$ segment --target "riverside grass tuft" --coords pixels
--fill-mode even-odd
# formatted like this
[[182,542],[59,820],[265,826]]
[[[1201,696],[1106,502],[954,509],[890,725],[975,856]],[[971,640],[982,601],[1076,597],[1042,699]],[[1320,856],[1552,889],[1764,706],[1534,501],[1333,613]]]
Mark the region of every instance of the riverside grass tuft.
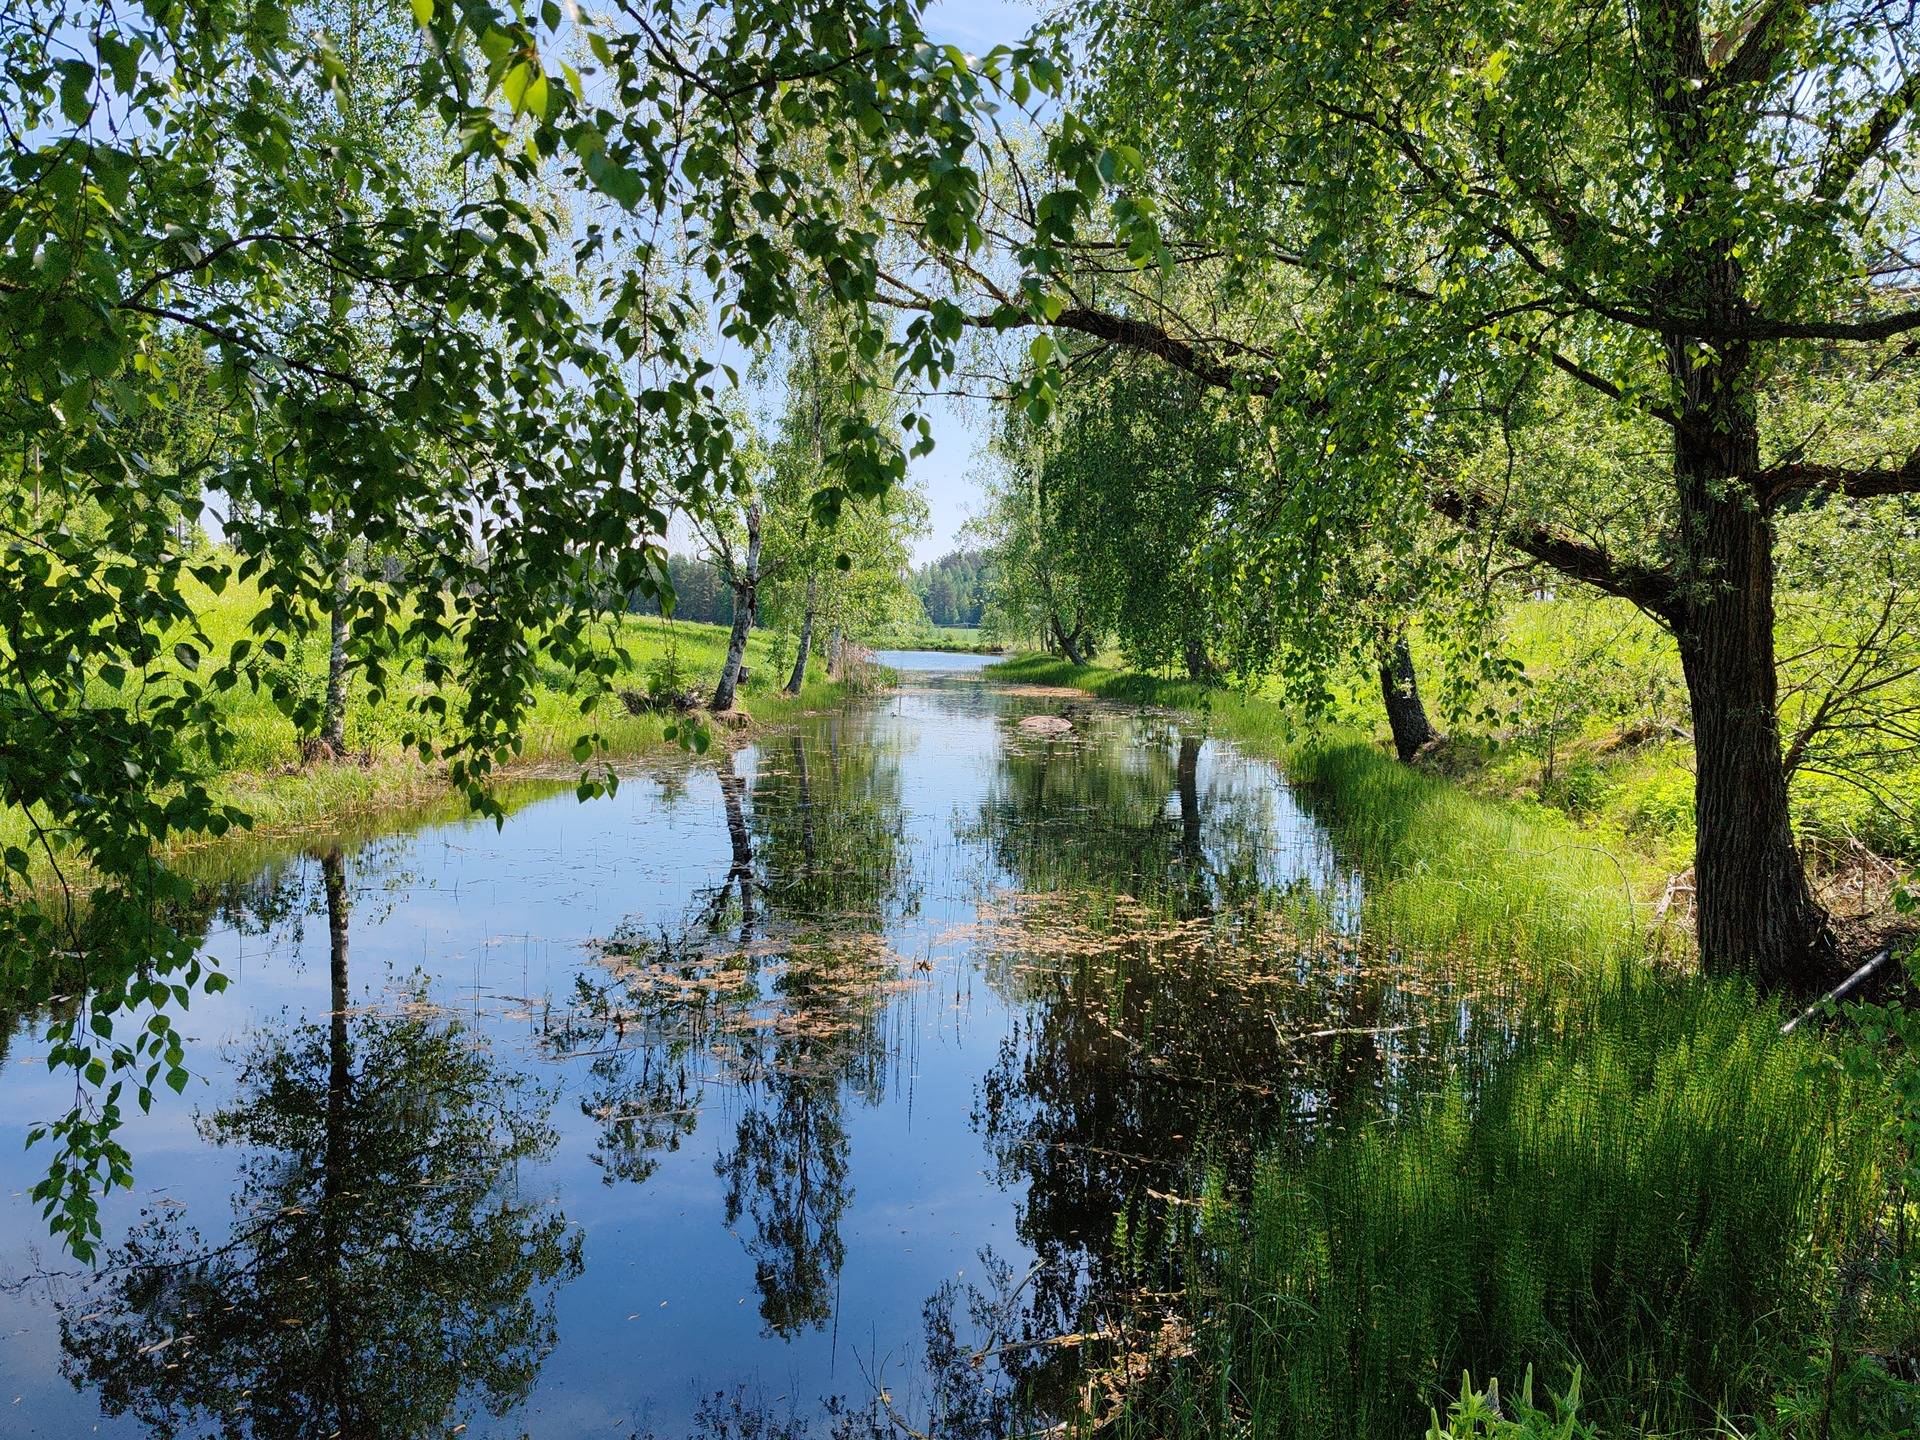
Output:
[[[1548,806],[1485,798],[1401,764],[1357,733],[1311,733],[1271,700],[1175,680],[1027,657],[994,668],[1001,680],[1074,687],[1112,700],[1198,713],[1213,732],[1279,761],[1300,798],[1364,874],[1363,930],[1375,945],[1473,966],[1506,1001],[1468,1024],[1467,1061],[1439,1091],[1388,1106],[1373,1123],[1316,1137],[1258,1136],[1252,1178],[1206,1173],[1185,1239],[1173,1247],[1175,1314],[1192,1341],[1180,1356],[1132,1375],[1098,1433],[1110,1437],[1266,1436],[1345,1440],[1436,1435],[1714,1437],[1801,1435],[1797,1414],[1837,1440],[1920,1432],[1913,1396],[1902,1391],[1876,1411],[1846,1390],[1883,1397],[1901,1389],[1872,1359],[1827,1367],[1865,1332],[1834,1334],[1865,1244],[1887,1217],[1889,1111],[1885,1089],[1846,1078],[1814,1026],[1783,1038],[1780,1009],[1739,982],[1714,982],[1649,958],[1686,958],[1685,938],[1650,925],[1660,871],[1621,836],[1578,826]],[[1511,1397],[1530,1382],[1542,1400],[1527,1422],[1485,1414],[1485,1386]]]

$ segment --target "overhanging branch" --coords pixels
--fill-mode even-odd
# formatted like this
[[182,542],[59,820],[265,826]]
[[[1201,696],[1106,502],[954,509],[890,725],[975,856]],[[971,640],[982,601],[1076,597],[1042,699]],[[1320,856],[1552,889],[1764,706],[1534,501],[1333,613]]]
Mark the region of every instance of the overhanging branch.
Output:
[[1492,530],[1502,542],[1576,580],[1625,599],[1661,618],[1671,619],[1678,591],[1669,573],[1615,559],[1603,549],[1544,524],[1511,524],[1500,515],[1498,503],[1479,492],[1439,488],[1429,497],[1433,510],[1469,528]]

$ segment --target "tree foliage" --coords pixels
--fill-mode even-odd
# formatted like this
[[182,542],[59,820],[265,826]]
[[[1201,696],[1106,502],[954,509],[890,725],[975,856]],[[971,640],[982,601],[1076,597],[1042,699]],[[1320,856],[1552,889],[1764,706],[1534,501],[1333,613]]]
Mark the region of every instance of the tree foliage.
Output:
[[[553,4],[507,13],[481,0],[415,0],[382,118],[423,127],[448,154],[448,175],[426,204],[404,147],[345,145],[310,120],[316,97],[350,104],[365,82],[313,7],[27,0],[0,19],[6,171],[0,185],[0,401],[7,436],[0,458],[0,802],[30,819],[39,855],[8,849],[2,901],[18,902],[53,872],[65,894],[0,911],[0,947],[29,988],[50,986],[55,953],[82,954],[83,993],[50,1035],[50,1060],[76,1077],[74,1105],[35,1132],[55,1142],[50,1174],[34,1193],[70,1246],[91,1250],[98,1188],[128,1180],[128,1157],[111,1139],[122,1107],[186,1080],[182,1048],[167,1015],[211,977],[164,915],[185,896],[163,861],[168,844],[246,822],[206,789],[228,743],[217,696],[237,685],[276,686],[274,663],[332,602],[331,525],[399,561],[397,585],[357,596],[351,638],[366,686],[382,694],[402,644],[425,655],[414,742],[485,807],[490,774],[511,753],[539,671],[572,675],[589,703],[605,689],[610,662],[593,634],[592,584],[657,591],[669,506],[707,503],[736,486],[740,468],[711,340],[753,345],[807,297],[834,295],[853,317],[837,347],[936,379],[951,357],[952,328],[916,320],[899,333],[870,307],[881,231],[900,214],[926,245],[963,246],[978,237],[977,125],[996,94],[1056,87],[1058,68],[1028,49],[973,59],[926,41],[914,3],[690,5],[644,0],[597,19]],[[217,514],[263,596],[253,638],[212,654],[183,594],[188,575],[218,590],[230,580],[190,534],[203,513]],[[899,434],[838,457],[828,497],[883,491],[905,464]],[[218,423],[191,453],[159,423],[192,388]],[[823,172],[861,174],[852,188],[794,160],[801,134],[824,137]],[[382,344],[360,349],[350,338],[377,324]]]

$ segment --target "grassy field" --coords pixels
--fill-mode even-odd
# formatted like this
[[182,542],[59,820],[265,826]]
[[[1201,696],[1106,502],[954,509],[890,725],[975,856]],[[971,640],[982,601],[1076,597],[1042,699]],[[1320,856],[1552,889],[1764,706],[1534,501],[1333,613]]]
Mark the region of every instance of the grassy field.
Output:
[[[417,664],[402,664],[386,695],[374,702],[357,676],[349,695],[345,761],[304,764],[299,731],[266,688],[237,687],[224,695],[224,716],[234,739],[227,763],[213,775],[213,795],[247,812],[260,832],[295,829],[357,813],[427,802],[447,792],[440,768],[422,763],[400,743],[409,729],[423,722],[408,705],[426,689]],[[586,715],[557,671],[542,686],[523,727],[522,746],[507,773],[578,776],[574,744],[584,734],[596,734],[608,758],[665,746],[666,714],[630,712],[615,694]],[[702,696],[712,689],[724,660],[728,632],[722,626],[623,614],[611,618],[603,644],[627,655],[612,681],[615,691],[646,692],[650,682],[668,681]],[[772,673],[769,634],[757,631],[750,638],[741,707],[757,720],[775,723],[787,715],[833,703],[841,692],[816,664],[804,695],[789,698],[778,691],[786,676]],[[258,598],[248,587],[236,584],[217,597],[202,588],[192,598],[212,654],[222,654],[245,635]],[[284,667],[297,692],[317,698],[325,688],[325,642],[315,637],[292,647]],[[0,812],[0,843],[26,844],[29,829],[19,812]]]
[[906,649],[933,650],[960,653],[1003,653],[1004,646],[978,627],[932,625],[930,621],[920,628],[896,630],[872,639],[869,643],[875,649]]

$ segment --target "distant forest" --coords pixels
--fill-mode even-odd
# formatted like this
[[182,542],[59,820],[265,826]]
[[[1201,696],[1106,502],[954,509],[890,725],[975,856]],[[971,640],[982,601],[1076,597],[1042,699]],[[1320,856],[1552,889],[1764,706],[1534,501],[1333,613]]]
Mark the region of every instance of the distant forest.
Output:
[[[675,619],[731,625],[733,611],[731,590],[712,563],[702,558],[671,553],[666,561],[676,597]],[[635,592],[629,596],[627,608],[631,613],[658,614],[661,608],[657,601]]]
[[931,622],[943,626],[977,626],[981,624],[991,579],[991,557],[981,550],[955,550],[915,570],[911,582]]
[[[942,626],[980,626],[992,575],[991,555],[979,550],[956,550],[914,570],[910,577],[911,587],[921,602],[930,623]],[[675,618],[691,621],[730,624],[732,619],[732,593],[713,564],[704,558],[672,553],[667,562],[676,595]],[[632,613],[659,614],[659,603],[635,593],[629,597],[627,608]]]

